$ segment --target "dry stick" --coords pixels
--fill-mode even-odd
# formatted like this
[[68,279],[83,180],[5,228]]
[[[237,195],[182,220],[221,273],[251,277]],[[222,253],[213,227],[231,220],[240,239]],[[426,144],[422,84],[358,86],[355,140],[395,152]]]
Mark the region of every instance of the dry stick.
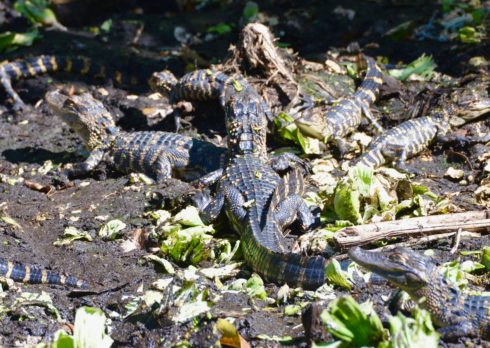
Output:
[[[455,232],[446,233],[424,236],[419,239],[415,239],[404,242],[397,243],[383,246],[378,248],[372,249],[374,251],[382,251],[391,250],[400,247],[409,247],[422,244],[428,243],[436,240],[449,238],[455,236],[459,235],[459,238],[481,238],[481,233],[463,231],[459,233]],[[331,257],[339,261],[344,260],[348,258],[348,254],[344,253]]]
[[460,228],[455,235],[453,243],[454,244],[450,251],[451,254],[457,253],[456,252],[459,246],[461,238],[462,230],[463,232],[462,228]]
[[456,231],[461,228],[466,231],[485,233],[490,233],[490,211],[472,211],[463,213],[449,214],[434,216],[413,218],[409,219],[368,224],[343,228],[335,233],[334,239],[341,249],[347,249],[354,246],[370,243],[383,239],[396,238],[401,238],[406,239],[410,237],[416,237],[426,235],[433,235],[445,233],[449,231]]

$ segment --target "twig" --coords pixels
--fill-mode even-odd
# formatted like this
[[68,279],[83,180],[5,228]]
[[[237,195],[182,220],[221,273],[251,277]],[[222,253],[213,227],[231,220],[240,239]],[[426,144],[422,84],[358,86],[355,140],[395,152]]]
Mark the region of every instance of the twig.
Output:
[[343,249],[347,249],[354,246],[370,243],[384,239],[397,238],[407,239],[411,237],[417,237],[429,235],[444,234],[450,231],[455,232],[459,229],[472,232],[478,232],[482,234],[490,232],[490,211],[472,211],[470,212],[449,214],[425,217],[421,217],[395,221],[383,222],[343,228],[335,233],[334,238],[335,242]]
[[[436,240],[449,238],[455,236],[459,235],[459,239],[464,238],[481,238],[481,233],[463,231],[459,232],[454,232],[425,236],[419,239],[415,239],[404,242],[397,243],[388,245],[373,249],[373,251],[382,251],[391,250],[400,247],[410,247],[416,245],[428,243]],[[332,257],[339,261],[344,260],[348,258],[348,254],[340,254]]]
[[456,252],[459,246],[462,232],[462,228],[459,228],[457,232],[454,237],[454,244],[450,251],[451,254],[457,253]]

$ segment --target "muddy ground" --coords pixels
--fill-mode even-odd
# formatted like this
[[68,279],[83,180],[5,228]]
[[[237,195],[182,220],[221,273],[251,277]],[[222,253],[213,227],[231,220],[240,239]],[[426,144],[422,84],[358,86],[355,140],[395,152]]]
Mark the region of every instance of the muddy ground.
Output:
[[[49,341],[61,326],[69,331],[76,309],[84,305],[101,308],[107,313],[124,311],[124,295],[134,295],[143,283],[144,288],[166,274],[160,268],[140,261],[150,247],[124,253],[118,241],[105,241],[96,236],[103,219],[122,219],[127,225],[124,239],[139,229],[147,230],[153,223],[142,215],[147,211],[157,209],[177,197],[184,197],[193,188],[177,180],[158,186],[129,185],[127,176],[109,171],[106,176],[101,170],[69,187],[58,189],[48,194],[31,189],[21,182],[12,184],[3,179],[0,184],[1,214],[15,220],[17,227],[4,218],[0,223],[0,255],[8,259],[68,273],[87,281],[97,293],[74,292],[59,286],[8,284],[0,302],[9,308],[21,292],[48,292],[65,323],[58,322],[41,307],[17,307],[0,318],[0,346],[23,345]],[[211,6],[199,11],[180,11],[175,4],[152,5],[150,1],[138,4],[127,2],[115,11],[96,13],[84,25],[98,25],[107,18],[113,18],[113,29],[107,34],[94,36],[82,27],[75,27],[66,32],[42,30],[43,38],[32,46],[3,55],[2,59],[45,53],[83,55],[92,57],[106,64],[121,65],[121,71],[137,75],[144,81],[150,72],[167,68],[180,75],[188,65],[201,67],[224,60],[228,47],[238,39],[238,30],[244,4],[240,2],[221,6]],[[340,4],[334,1],[310,1],[300,6],[288,1],[273,1],[259,7],[265,18],[278,17],[272,32],[304,58],[323,62],[326,51],[333,47],[345,47],[355,40],[371,55],[384,55],[392,62],[409,62],[424,53],[433,55],[439,71],[458,77],[466,72],[468,58],[488,50],[488,44],[474,45],[407,40],[394,42],[383,35],[389,28],[409,19],[422,23],[428,21],[439,5],[435,3],[378,1],[374,2],[343,1],[342,7],[356,11],[353,19],[332,12]],[[127,130],[173,130],[172,119],[160,117],[148,119],[141,110],[148,105],[168,110],[166,100],[137,99],[127,98],[128,94],[149,94],[144,82],[134,88],[115,88],[105,82],[96,85],[75,75],[55,75],[17,82],[14,86],[26,103],[37,107],[16,115],[5,102],[0,119],[0,174],[48,185],[56,184],[54,173],[40,174],[37,170],[48,160],[61,165],[82,160],[81,140],[39,102],[47,90],[59,85],[91,90],[104,100],[118,118],[118,124]],[[113,315],[111,336],[117,347],[174,346],[185,340],[192,346],[209,346],[218,339],[212,325],[219,317],[233,317],[240,334],[254,346],[281,346],[277,342],[257,339],[258,335],[293,336],[292,346],[307,346],[300,316],[284,316],[282,304],[263,311],[264,303],[259,300],[252,301],[243,293],[227,294],[214,305],[210,317],[202,316],[197,330],[194,321],[177,326],[166,315],[133,317],[127,320]],[[481,163],[476,160],[478,154],[489,151],[482,144],[471,147],[449,149],[438,146],[411,161],[409,165],[432,172],[431,178],[422,176],[414,178],[441,195],[458,192],[453,202],[464,210],[484,209],[475,203],[473,193],[482,177]],[[184,133],[201,134],[219,144],[224,133],[220,110],[206,105],[204,115],[196,113],[186,120]],[[392,290],[387,284],[353,289],[352,293],[359,302],[371,297],[383,319],[387,312],[383,299]],[[69,246],[55,247],[53,243],[69,225],[92,234],[93,242],[78,241]],[[13,17],[9,0],[0,6],[3,21],[0,31],[23,29],[28,25],[24,19]],[[443,177],[449,164],[471,172],[477,180],[464,187]],[[231,32],[205,42],[206,28],[221,21],[235,24]],[[420,248],[434,248],[441,262],[455,258],[448,253],[452,241],[439,241]],[[490,243],[490,237],[462,241],[459,250],[478,250]],[[174,37],[175,26],[183,26],[191,37],[187,50]],[[471,134],[475,127],[488,130],[486,119],[464,127]],[[485,345],[482,341],[463,338],[458,344]],[[268,294],[273,297],[279,287],[267,283]],[[247,278],[251,271],[244,265],[240,276]],[[144,29],[135,43],[135,38],[142,25]],[[451,151],[461,153],[465,156],[451,156]],[[216,285],[209,280],[209,287],[216,291]]]

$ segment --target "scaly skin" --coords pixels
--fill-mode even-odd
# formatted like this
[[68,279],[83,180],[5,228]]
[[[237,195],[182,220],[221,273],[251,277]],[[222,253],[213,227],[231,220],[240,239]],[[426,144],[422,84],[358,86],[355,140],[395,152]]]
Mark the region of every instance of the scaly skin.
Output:
[[296,119],[296,123],[305,133],[323,140],[326,142],[332,140],[336,142],[341,152],[345,152],[343,139],[350,133],[356,130],[359,126],[361,122],[363,113],[367,117],[377,126],[369,110],[370,105],[373,104],[376,99],[379,89],[383,82],[382,73],[373,58],[365,56],[368,65],[366,75],[362,83],[353,95],[342,99],[332,106],[329,106],[325,112],[315,112],[315,109],[308,109],[304,111],[301,116]]
[[[115,83],[122,84],[124,76],[121,72],[107,68],[106,66],[95,64],[90,58],[84,57],[70,57],[50,55],[44,55],[16,61],[0,63],[0,82],[8,95],[14,102],[13,109],[18,110],[24,109],[25,105],[21,98],[14,90],[11,82],[23,78],[32,78],[47,73],[61,71],[78,73],[84,75],[88,75],[102,79],[109,77],[113,78]],[[127,83],[132,84],[138,84],[136,78],[132,77]]]
[[[155,91],[167,96],[172,104],[177,104],[182,101],[207,101],[218,100],[223,108],[225,104],[224,94],[225,86],[233,85],[236,90],[245,89],[260,104],[262,109],[270,122],[274,119],[268,106],[260,96],[249,84],[242,76],[232,77],[221,72],[208,69],[203,69],[191,72],[178,79],[170,71],[166,70],[154,73],[150,79],[149,83],[151,88]],[[180,126],[180,116],[178,107],[175,114],[175,119],[176,129],[178,130]],[[233,93],[237,92],[229,91]]]
[[430,258],[405,248],[398,248],[391,251],[381,252],[372,252],[356,247],[349,250],[349,255],[353,261],[367,269],[385,278],[408,293],[414,301],[430,312],[433,322],[440,327],[439,331],[445,340],[452,340],[462,336],[476,336],[480,334],[482,338],[490,338],[490,296],[472,296],[462,294],[457,286],[447,282]]
[[[198,204],[203,210],[203,219],[210,221],[217,217],[223,206],[230,222],[241,238],[244,257],[253,270],[260,274],[268,281],[312,288],[320,286],[324,281],[324,268],[327,261],[321,257],[308,257],[288,252],[284,240],[283,229],[298,217],[305,228],[313,224],[313,216],[300,196],[303,192],[304,183],[301,170],[295,167],[282,179],[274,170],[266,153],[266,140],[267,120],[263,102],[248,84],[238,88],[231,83],[224,86],[223,96],[225,111],[225,122],[228,134],[229,161],[218,184],[216,200],[209,202],[203,196]],[[291,156],[286,156],[291,160]]]
[[113,118],[101,102],[93,98],[91,94],[87,93],[77,96],[66,96],[57,91],[46,93],[46,100],[51,110],[59,116],[76,132],[80,135],[90,153],[86,161],[77,165],[69,174],[76,176],[84,175],[91,171],[104,159],[111,163],[118,170],[122,172],[139,172],[150,176],[160,183],[171,177],[172,171],[183,172],[184,176],[189,175],[196,171],[201,175],[210,173],[219,169],[224,165],[226,154],[226,149],[218,147],[210,143],[174,133],[162,132],[125,132],[116,127]]
[[374,168],[382,165],[388,162],[395,161],[395,166],[400,169],[405,170],[405,160],[414,156],[426,149],[434,140],[445,141],[450,140],[445,136],[451,130],[450,120],[450,116],[456,116],[466,120],[472,120],[490,111],[490,98],[477,94],[465,95],[459,98],[452,96],[452,101],[445,105],[441,111],[431,116],[426,116],[406,121],[390,129],[373,139],[366,152],[357,161],[358,164]]
[[37,284],[41,283],[48,284],[54,284],[65,285],[73,287],[84,288],[88,287],[86,283],[71,276],[65,276],[58,273],[16,263],[9,262],[3,259],[0,259],[0,276],[24,283]]

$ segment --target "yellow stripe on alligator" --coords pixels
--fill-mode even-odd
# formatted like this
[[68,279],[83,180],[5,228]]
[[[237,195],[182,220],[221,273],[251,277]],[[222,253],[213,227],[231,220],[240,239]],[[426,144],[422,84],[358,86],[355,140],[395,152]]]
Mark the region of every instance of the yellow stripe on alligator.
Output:
[[23,280],[23,282],[28,282],[30,280],[31,272],[31,268],[29,266],[25,266],[25,274]]
[[69,57],[67,57],[65,62],[66,64],[64,70],[64,71],[69,72],[71,71],[73,66],[73,62],[71,58]]
[[35,76],[37,75],[37,72],[35,68],[30,64],[26,64],[27,68],[28,71],[30,75],[34,77]]
[[87,74],[90,70],[91,65],[91,61],[88,59],[84,58],[83,61],[83,67],[80,71],[81,74],[83,75]]
[[23,74],[21,70],[17,65],[17,63],[16,65],[15,63],[11,65],[12,70],[13,70],[16,75],[16,77],[14,78],[18,79],[22,77],[23,75]]
[[51,56],[49,61],[52,69],[53,71],[57,71],[58,69],[58,65],[57,58],[55,56]]
[[41,56],[37,58],[37,61],[36,61],[41,71],[41,72],[46,73],[48,70],[43,61],[43,56]]
[[14,264],[11,262],[7,262],[7,271],[5,275],[5,278],[10,278],[14,268]]
[[48,283],[48,272],[46,270],[42,270],[41,273],[41,283]]
[[[374,76],[376,77],[371,77],[372,80],[376,83],[381,85],[383,83],[383,79],[382,77]],[[378,70],[380,73],[379,69]]]
[[368,89],[361,89],[362,92],[368,95],[369,95],[369,98],[373,103],[376,99],[376,97],[373,91]]

